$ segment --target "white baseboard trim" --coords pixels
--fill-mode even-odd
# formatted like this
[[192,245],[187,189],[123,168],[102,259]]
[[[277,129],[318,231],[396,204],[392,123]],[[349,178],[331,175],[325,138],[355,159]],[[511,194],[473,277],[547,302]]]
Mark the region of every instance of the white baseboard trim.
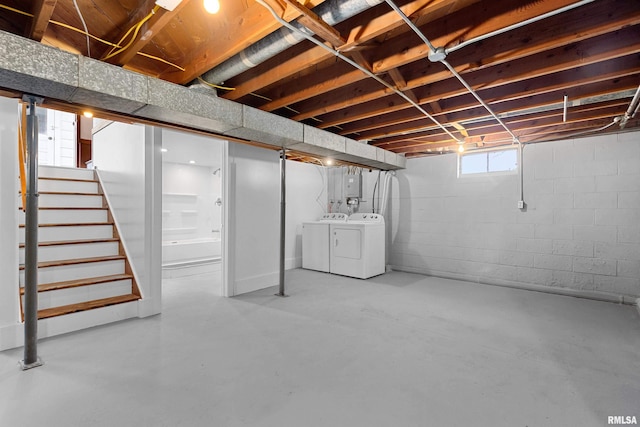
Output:
[[236,280],[235,285],[235,289],[234,296],[235,296],[278,285],[279,283],[279,272],[273,272],[267,274],[255,276],[248,278]]
[[422,269],[420,268],[391,265],[392,271],[400,271],[424,275],[449,279],[459,280],[487,285],[504,287],[560,295],[628,305],[637,305],[639,298],[603,292],[575,289],[554,287],[529,283],[512,281],[490,278],[454,273]]
[[153,316],[161,313],[161,304],[156,304],[157,301],[153,298],[147,297],[149,298],[144,298],[137,301],[137,317],[142,318]]
[[24,325],[21,323],[14,323],[16,324],[7,325],[0,327],[0,351],[7,350],[23,346],[24,344]]
[[289,258],[285,259],[285,270],[289,270],[299,268],[303,267],[302,266],[302,257],[295,257],[293,258]]
[[[104,307],[41,320],[38,321],[38,339],[47,338],[71,332],[78,331],[127,319],[138,317],[138,305],[136,301],[127,303]],[[19,323],[17,324],[0,327],[0,351],[24,346],[24,324]]]

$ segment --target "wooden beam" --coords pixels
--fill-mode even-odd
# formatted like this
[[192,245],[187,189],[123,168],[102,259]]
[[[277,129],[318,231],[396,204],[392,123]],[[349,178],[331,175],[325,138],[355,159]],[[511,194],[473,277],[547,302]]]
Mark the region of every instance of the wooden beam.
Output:
[[[580,99],[599,96],[621,90],[632,90],[637,88],[637,79],[634,75],[625,77],[606,80],[594,84],[580,85],[566,91],[571,99]],[[385,129],[380,129],[379,137],[374,137],[370,134],[363,132],[359,138],[373,139],[372,145],[386,145],[411,139],[431,139],[436,131],[423,129],[433,128],[432,124],[422,117],[413,121],[406,122],[405,127],[400,129],[411,132],[407,135],[397,134],[390,136],[381,136]],[[558,103],[564,92],[552,92],[540,94],[527,99],[526,107],[520,100],[514,100],[493,104],[492,107],[496,113],[511,112],[520,110],[524,107],[529,108],[543,107]],[[490,117],[482,107],[475,107],[449,114],[450,119],[461,121],[472,121]],[[386,134],[392,135],[391,129],[386,129]],[[556,109],[547,113],[552,115],[554,111],[559,114]]]
[[406,95],[414,102],[418,103],[418,99],[414,92],[411,89],[407,88],[407,83],[405,79],[397,68],[394,68],[388,71],[390,76],[395,84],[397,89],[401,91]]
[[[564,93],[573,99],[586,96],[592,93],[602,93],[622,90],[633,87],[633,80],[628,76],[633,76],[640,71],[640,64],[634,56],[626,57],[584,67],[575,71],[586,76],[578,79],[573,70],[565,71],[556,75],[551,79],[542,77],[492,89],[489,93],[480,93],[497,113],[520,110],[526,101],[527,107],[560,102]],[[392,112],[373,116],[369,118],[343,125],[340,134],[345,135],[357,133],[369,139],[378,138],[390,126],[406,123],[425,118],[422,114],[410,107]],[[487,111],[470,95],[464,94],[460,96],[440,100],[439,103],[446,112],[449,119],[457,121],[465,121],[487,116]],[[441,120],[442,114],[436,111],[435,115]],[[536,101],[544,97],[544,101]],[[588,87],[591,92],[585,92]]]
[[[640,26],[626,28],[618,32],[591,39],[565,47],[561,47],[494,67],[483,69],[465,76],[465,80],[477,90],[495,88],[508,84],[541,76],[549,75],[579,67],[625,56],[640,51]],[[381,90],[371,85],[367,88],[361,88],[355,94],[352,87],[348,87],[332,91],[330,98],[323,101],[314,98],[299,104],[295,107],[302,112],[292,118],[296,120],[324,115],[322,128],[350,122],[379,115],[383,112],[398,110],[406,107],[383,97],[388,94],[388,89]],[[467,92],[455,78],[440,81],[435,85],[427,85],[417,93],[421,103],[460,95]],[[423,86],[425,78],[418,69],[419,76],[415,81],[408,80],[408,87]],[[369,105],[363,106],[357,105],[364,100],[375,100]],[[532,63],[541,66],[532,67]]]
[[[145,22],[138,33],[134,42],[130,47],[123,52],[106,60],[106,62],[118,65],[125,65],[153,39],[173,18],[177,16],[184,7],[188,4],[190,0],[183,0],[173,11],[169,11],[160,7],[149,20]],[[117,38],[120,40],[122,36]]]
[[310,98],[320,93],[329,91],[336,87],[341,87],[343,81],[363,80],[368,78],[365,74],[345,63],[340,63],[330,69],[311,74],[304,79],[297,79],[285,85],[278,87],[277,91],[268,93],[267,96],[274,100],[259,107],[265,111],[273,111],[296,102],[301,96]]
[[[624,111],[628,101],[624,100],[615,100],[571,108],[571,119],[566,123],[575,123],[588,120],[612,118]],[[521,133],[547,126],[556,125],[565,125],[562,121],[562,110],[547,111],[510,118],[504,120],[512,131]],[[390,150],[409,148],[413,146],[445,140],[449,138],[445,133],[438,129],[426,136],[422,136],[418,134],[400,137],[394,142],[379,143],[374,141],[373,145]],[[494,121],[468,124],[466,127],[470,134],[470,138],[483,137],[487,135],[500,134],[504,133],[504,129]]]
[[[138,3],[138,7],[134,10],[132,10],[125,15],[128,17],[125,22],[114,24],[110,33],[105,35],[107,39],[116,43],[121,39],[125,32],[135,25],[148,14],[150,13],[155,6],[155,0],[143,0]],[[94,57],[104,58],[108,53],[112,51],[112,47],[99,44],[100,48],[105,47]]]
[[346,41],[335,28],[332,27],[319,17],[319,16],[309,9],[295,0],[284,0],[287,4],[295,10],[300,16],[297,21],[315,33],[315,34],[331,44],[335,48],[343,45]]
[[[227,23],[226,30],[230,37],[221,37],[213,43],[206,43],[199,49],[189,54],[184,63],[186,70],[182,72],[171,71],[161,74],[158,78],[181,84],[188,83],[205,72],[213,68],[264,37],[280,28],[280,24],[274,20],[269,11],[258,3],[251,2],[250,6],[243,13]],[[291,14],[285,14],[284,19],[288,21],[296,19],[299,15]],[[324,0],[313,0],[308,4],[314,6],[320,3]],[[286,12],[281,8],[282,13]]]
[[30,26],[27,30],[25,36],[36,41],[41,41],[43,37],[56,5],[57,0],[35,0],[32,7],[31,12],[34,15]]
[[[465,48],[465,55],[456,55],[448,60],[459,72],[466,73],[511,61],[572,43],[620,29],[640,22],[640,9],[627,2],[622,2],[619,8],[609,9],[609,4],[592,4],[566,14],[547,19],[542,23],[511,31],[508,37],[496,37],[483,41],[482,46],[472,46]],[[441,64],[432,64],[426,61],[422,61],[414,66],[422,78],[413,78],[408,86],[413,88],[437,82],[451,76]],[[387,91],[379,86],[376,94],[371,94],[353,102],[364,102],[384,95]],[[289,92],[289,103],[294,103],[309,98],[310,93],[307,91],[296,98],[295,93]],[[344,78],[342,84],[347,85],[351,83]],[[606,21],[602,19],[604,13],[607,17]],[[318,115],[317,111],[311,115]],[[304,112],[304,107],[299,108]]]
[[[279,80],[292,76],[300,70],[317,64],[334,56],[320,47],[313,46],[298,57],[288,58],[278,62],[255,66],[252,77],[241,82],[229,82],[235,86],[235,90],[223,96],[228,99],[236,100],[263,87],[270,86]],[[381,16],[364,19],[364,23],[351,29],[346,38],[347,42],[338,49],[345,53],[361,45],[366,44],[388,31],[395,29],[401,29],[402,34],[410,30],[395,11],[391,10]],[[412,16],[418,13],[430,21],[445,14],[460,9],[479,0],[414,0],[401,8],[407,14]]]

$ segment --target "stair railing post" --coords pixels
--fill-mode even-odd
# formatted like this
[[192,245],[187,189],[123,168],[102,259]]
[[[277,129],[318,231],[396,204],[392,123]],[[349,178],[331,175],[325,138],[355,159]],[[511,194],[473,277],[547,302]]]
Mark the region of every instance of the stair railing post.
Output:
[[23,100],[29,103],[29,113],[27,117],[27,192],[25,216],[25,249],[24,290],[24,358],[20,363],[22,369],[26,370],[43,365],[37,353],[38,325],[38,295],[37,291],[38,281],[38,145],[38,120],[36,114],[36,102],[41,103],[42,99],[25,94]]

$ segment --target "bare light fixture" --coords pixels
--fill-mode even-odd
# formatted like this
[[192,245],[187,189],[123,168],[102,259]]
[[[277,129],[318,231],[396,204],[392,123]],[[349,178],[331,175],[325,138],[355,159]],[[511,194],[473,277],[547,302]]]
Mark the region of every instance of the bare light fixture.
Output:
[[326,158],[325,164],[329,166],[333,165],[334,162],[333,159],[329,159],[331,158],[327,159]]
[[84,111],[83,114],[83,116],[87,118],[91,118],[93,117],[93,113],[90,111]]
[[461,154],[462,153],[466,150],[465,149],[463,145],[459,145],[458,150]]
[[195,160],[190,160],[189,163],[191,164],[195,164],[196,163]]
[[164,148],[160,148],[162,149],[160,151],[164,153],[164,152],[168,152],[168,149]]
[[219,11],[220,7],[220,5],[219,0],[204,0],[203,3],[204,7],[207,12],[211,14],[215,14]]

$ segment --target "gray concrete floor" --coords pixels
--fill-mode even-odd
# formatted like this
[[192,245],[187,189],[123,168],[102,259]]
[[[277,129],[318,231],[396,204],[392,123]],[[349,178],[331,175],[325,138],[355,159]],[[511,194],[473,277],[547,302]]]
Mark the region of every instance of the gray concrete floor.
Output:
[[274,288],[231,299],[220,298],[211,291],[212,279],[196,278],[165,281],[164,314],[146,319],[137,319],[43,340],[38,347],[46,365],[23,373],[16,365],[22,354],[21,349],[0,352],[0,426],[349,426],[605,426],[609,415],[640,415],[640,317],[632,307],[395,272],[365,281],[295,269],[287,274],[289,299],[274,297]]

